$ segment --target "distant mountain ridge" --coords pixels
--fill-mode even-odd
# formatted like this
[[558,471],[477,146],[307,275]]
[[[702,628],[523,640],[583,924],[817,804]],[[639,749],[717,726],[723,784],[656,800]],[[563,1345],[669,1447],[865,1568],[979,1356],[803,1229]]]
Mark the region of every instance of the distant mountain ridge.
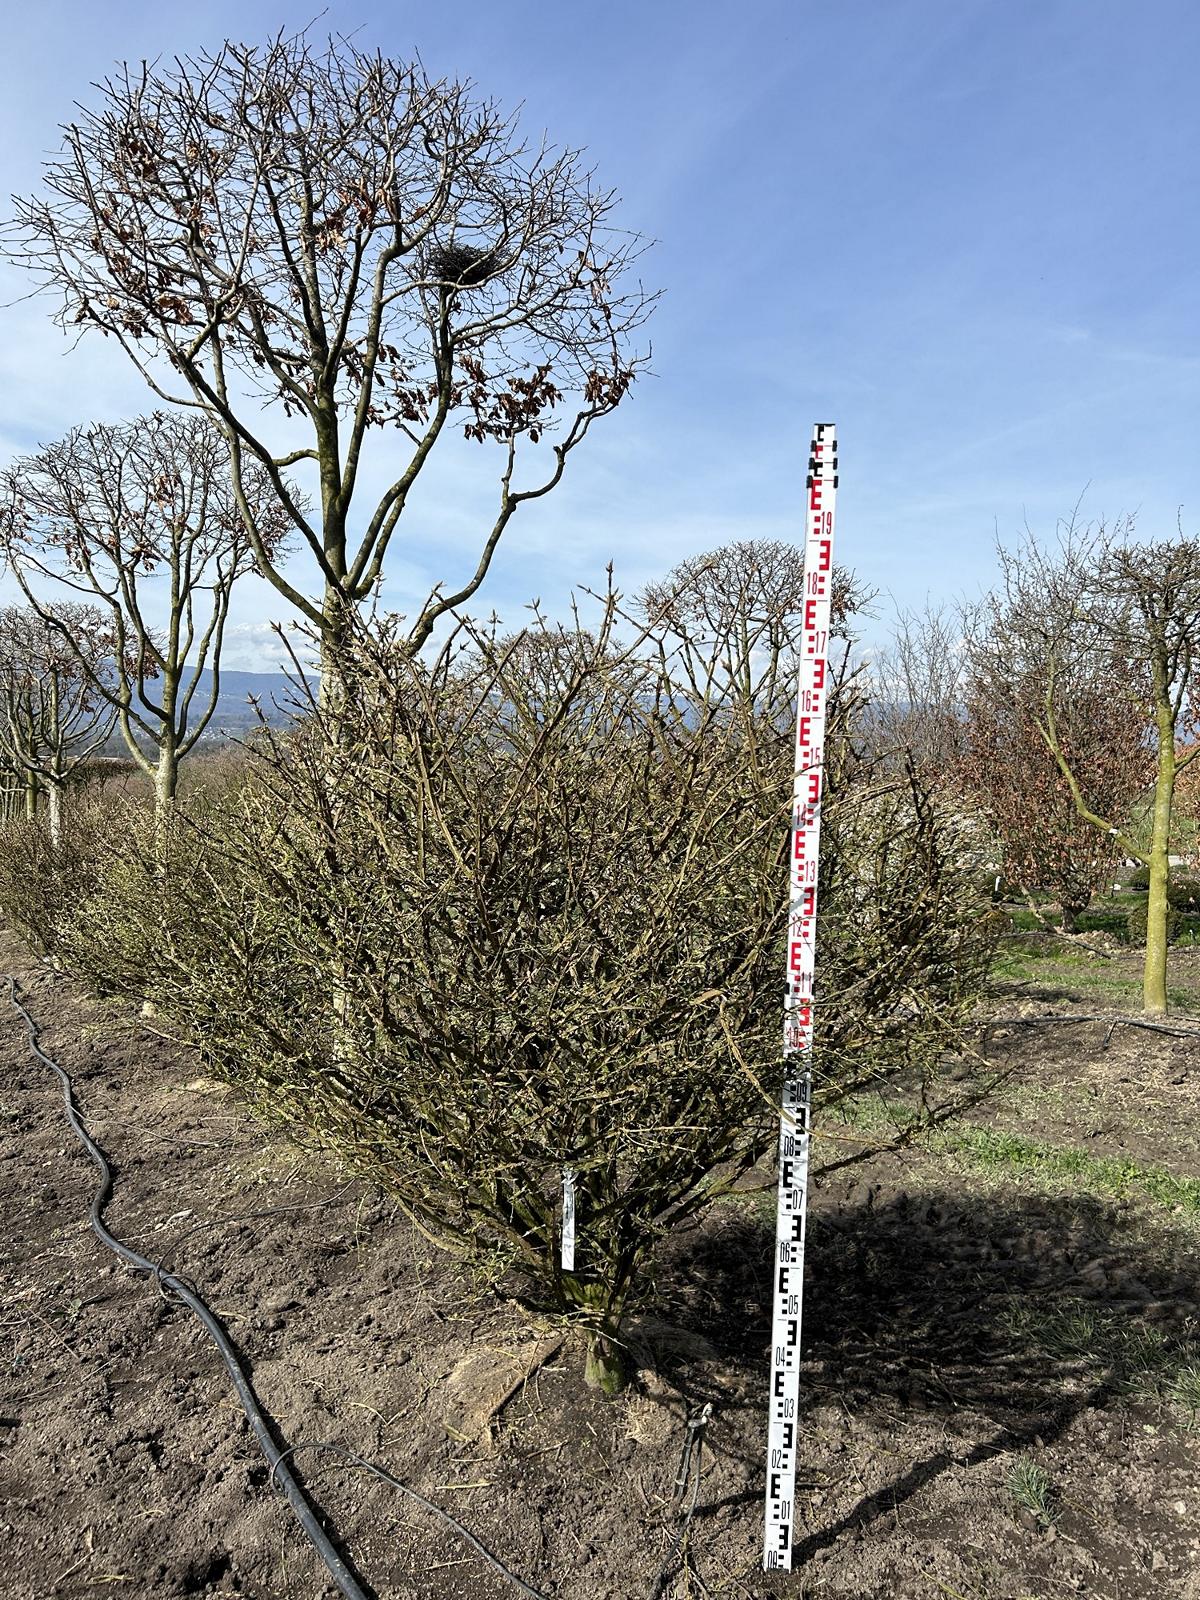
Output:
[[[259,714],[269,722],[276,724],[286,721],[292,714],[302,693],[290,676],[281,671],[251,671],[222,668],[220,672],[218,702],[205,737],[214,737],[223,732],[244,731],[259,720]],[[212,689],[213,674],[204,668],[193,704],[198,715],[206,704]],[[315,692],[318,682],[316,675],[308,675],[308,683]],[[257,712],[251,700],[259,704]]]

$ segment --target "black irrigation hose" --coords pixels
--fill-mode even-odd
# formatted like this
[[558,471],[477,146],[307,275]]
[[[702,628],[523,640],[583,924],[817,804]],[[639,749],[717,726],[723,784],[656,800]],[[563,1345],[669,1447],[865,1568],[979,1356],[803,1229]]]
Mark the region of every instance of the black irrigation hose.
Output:
[[303,1529],[346,1600],[367,1600],[366,1594],[334,1548],[276,1444],[237,1351],[223,1327],[204,1302],[178,1276],[162,1273],[161,1268],[116,1238],[104,1224],[103,1213],[113,1190],[113,1175],[105,1156],[89,1135],[74,1100],[72,1081],[64,1069],[41,1049],[37,1027],[30,1014],[18,998],[16,980],[9,975],[10,1001],[24,1018],[31,1051],[61,1082],[66,1118],[100,1174],[100,1181],[90,1206],[91,1227],[104,1244],[137,1272],[152,1276],[163,1291],[171,1291],[195,1314],[212,1338],[228,1370],[263,1453]]
[[531,1587],[501,1564],[488,1548],[463,1524],[452,1515],[382,1468],[368,1461],[341,1443],[330,1441],[308,1441],[299,1443],[284,1454],[292,1454],[304,1449],[339,1452],[346,1462],[372,1475],[415,1501],[423,1507],[436,1513],[492,1566],[532,1600],[547,1600],[546,1596]]
[[237,1350],[220,1321],[188,1284],[130,1248],[109,1231],[102,1216],[113,1189],[113,1175],[105,1155],[89,1135],[74,1099],[72,1080],[65,1070],[40,1048],[38,1026],[17,996],[16,978],[8,976],[11,1002],[24,1019],[31,1050],[38,1059],[55,1073],[61,1083],[66,1118],[101,1176],[90,1207],[90,1225],[102,1243],[139,1273],[152,1276],[164,1294],[169,1290],[192,1311],[212,1338],[227,1368],[271,1472],[271,1482],[281,1488],[306,1535],[346,1600],[369,1600],[366,1593],[324,1532],[310,1503],[288,1466],[288,1457],[301,1448],[340,1449],[347,1461],[375,1475],[439,1515],[499,1572],[533,1600],[547,1600],[504,1567],[492,1553],[456,1519],[388,1473],[337,1444],[299,1445],[279,1450]]

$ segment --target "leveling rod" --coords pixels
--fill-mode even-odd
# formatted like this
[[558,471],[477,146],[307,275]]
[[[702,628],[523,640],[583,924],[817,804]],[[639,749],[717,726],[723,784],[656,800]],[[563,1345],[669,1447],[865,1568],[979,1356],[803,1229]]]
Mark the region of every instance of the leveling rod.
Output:
[[833,424],[816,424],[812,438],[807,479],[803,624],[799,675],[789,878],[789,914],[783,1036],[784,1073],[781,1112],[763,1566],[768,1570],[792,1570],[794,1497],[797,1457],[800,1338],[811,1131],[813,1009],[819,851],[837,469],[836,431]]

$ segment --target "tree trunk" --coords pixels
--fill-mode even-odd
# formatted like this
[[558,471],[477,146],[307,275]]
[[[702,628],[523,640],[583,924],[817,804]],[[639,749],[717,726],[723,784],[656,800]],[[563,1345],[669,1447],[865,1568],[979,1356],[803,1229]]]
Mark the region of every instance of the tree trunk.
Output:
[[587,1317],[587,1350],[584,1375],[586,1384],[611,1398],[624,1389],[629,1379],[623,1344],[619,1336],[623,1303],[630,1280],[617,1266],[614,1270],[625,1280],[618,1288],[602,1281],[583,1281],[575,1275],[563,1275],[561,1289],[568,1303],[581,1309]]
[[56,850],[60,847],[62,839],[62,784],[57,775],[52,775],[48,787],[48,803],[49,829],[52,846]]
[[[331,819],[337,816],[338,790],[344,779],[338,768],[337,754],[345,744],[344,713],[348,698],[347,679],[347,661],[350,638],[349,616],[350,604],[341,590],[327,583],[323,605],[324,620],[320,642],[318,706],[321,716],[320,724],[331,758],[325,768],[324,780],[329,799]],[[352,1013],[352,974],[344,957],[339,956],[334,959],[330,996],[331,1023],[334,1061],[340,1064],[349,1060]]]
[[1169,708],[1160,705],[1158,716],[1158,767],[1154,794],[1152,836],[1150,847],[1146,947],[1143,981],[1144,1010],[1149,1014],[1161,1015],[1167,1012],[1167,935],[1169,862],[1168,857],[1175,774],[1174,730]]
[[[172,694],[170,709],[173,724],[163,728],[154,775],[155,792],[154,841],[157,893],[160,908],[165,908],[171,893],[169,878],[170,822],[174,810],[178,781],[178,752],[173,730],[174,707]],[[142,1015],[148,1018],[158,1015],[158,1009],[153,999],[148,996],[143,998]],[[162,931],[164,941],[170,941],[169,924],[165,924]]]
[[36,774],[28,770],[25,775],[25,815],[27,820],[32,821],[36,820],[38,788]]
[[608,1398],[612,1398],[627,1386],[628,1374],[623,1351],[611,1333],[597,1330],[590,1334],[585,1365],[585,1382],[587,1386],[599,1390]]
[[1064,900],[1061,904],[1060,928],[1063,933],[1073,933],[1077,931],[1078,925],[1078,917],[1086,909],[1088,902],[1069,902]]
[[175,739],[165,731],[160,745],[155,773],[155,842],[156,860],[160,874],[165,873],[169,820],[174,807],[178,783],[178,759]]

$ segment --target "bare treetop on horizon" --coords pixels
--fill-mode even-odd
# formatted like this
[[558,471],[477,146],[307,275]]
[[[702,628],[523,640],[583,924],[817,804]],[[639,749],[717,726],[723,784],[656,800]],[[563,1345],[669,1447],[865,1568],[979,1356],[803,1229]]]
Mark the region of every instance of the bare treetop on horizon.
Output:
[[[322,601],[300,592],[272,560],[244,496],[242,509],[260,566],[291,603],[336,644],[341,609],[365,598],[380,578],[389,541],[433,446],[452,418],[470,439],[499,444],[499,503],[474,573],[452,594],[436,588],[412,627],[412,644],[424,642],[438,617],[479,588],[504,527],[520,503],[551,491],[593,421],[617,407],[646,358],[629,344],[654,302],[630,271],[645,242],[614,225],[615,195],[595,188],[577,153],[522,143],[514,121],[464,83],[431,80],[420,64],[392,61],[335,38],[319,46],[303,31],[260,47],[230,44],[165,67],[128,67],[98,86],[99,102],[64,129],[63,147],[46,168],[44,193],[19,201],[6,248],[62,296],[57,320],[65,327],[96,328],[117,339],[161,399],[207,410],[226,430],[239,496],[249,461],[260,463],[322,575]],[[361,536],[348,540],[348,519],[371,429],[394,429],[406,443],[382,493],[360,518]],[[553,457],[529,488],[514,488],[516,460],[545,435]],[[263,434],[265,407],[278,407],[302,429],[295,448],[280,450]],[[319,517],[309,513],[283,475],[301,461],[317,468]]]
[[[124,743],[136,764],[155,780],[160,807],[173,803],[179,762],[195,747],[213,716],[221,691],[221,649],[234,584],[258,566],[230,478],[227,446],[220,431],[203,412],[157,412],[127,423],[85,426],[0,471],[0,548],[29,605],[69,650],[98,693],[115,708]],[[250,462],[243,474],[242,487],[264,548],[277,560],[291,528],[260,463]],[[92,629],[77,637],[75,625],[99,601],[114,642],[110,658],[98,658],[90,643]],[[153,759],[140,747],[139,735],[154,748]],[[63,601],[69,595],[83,596],[85,607]]]
[[[780,708],[788,719],[796,715],[791,695],[795,682],[796,657],[800,647],[805,596],[805,553],[802,545],[769,539],[749,539],[727,543],[679,563],[662,579],[645,586],[634,602],[643,616],[672,630],[685,630],[695,641],[707,637],[722,644],[725,676],[746,698],[777,702],[783,681],[787,683],[786,703]],[[845,646],[840,672],[847,668],[855,614],[864,611],[876,596],[850,569],[837,564],[832,571],[831,634]]]

